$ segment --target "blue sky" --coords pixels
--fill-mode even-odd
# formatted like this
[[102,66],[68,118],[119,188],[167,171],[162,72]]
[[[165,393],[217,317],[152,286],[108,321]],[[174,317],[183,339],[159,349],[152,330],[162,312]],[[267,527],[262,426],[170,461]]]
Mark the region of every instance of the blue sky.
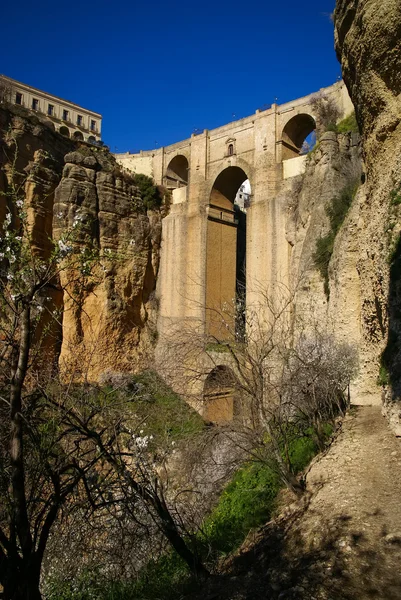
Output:
[[52,1],[5,0],[2,9],[2,23],[0,72],[103,114],[103,138],[113,152],[154,148],[187,138],[196,129],[212,128],[253,113],[258,107],[274,102],[275,98],[281,103],[307,94],[335,82],[341,73],[333,48],[333,27],[329,16],[334,7],[334,0],[288,0],[284,2],[223,0],[122,1],[86,0],[61,3]]

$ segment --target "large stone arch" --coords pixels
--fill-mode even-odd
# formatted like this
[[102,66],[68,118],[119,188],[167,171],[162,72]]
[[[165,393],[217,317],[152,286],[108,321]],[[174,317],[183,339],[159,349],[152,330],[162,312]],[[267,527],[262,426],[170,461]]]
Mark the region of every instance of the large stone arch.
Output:
[[246,244],[246,218],[244,213],[235,210],[234,201],[240,185],[250,177],[242,167],[235,165],[230,165],[221,170],[215,178],[210,190],[207,211],[206,275],[205,303],[206,309],[206,332],[212,339],[222,340],[227,339],[235,335],[236,327],[236,304],[239,291],[238,281],[241,277],[242,288],[245,295],[245,271],[244,267]]
[[294,116],[287,121],[282,130],[281,139],[282,151],[281,156],[281,160],[286,160],[299,156],[302,148],[303,143],[306,139],[316,128],[316,123],[313,117],[307,113],[301,113]]
[[[245,160],[237,157],[227,157],[223,161],[219,161],[219,163],[209,170],[207,179],[208,183],[207,188],[207,203],[208,205],[214,187],[215,187],[216,182],[220,177],[220,183],[224,183],[224,172],[231,168],[234,169],[238,169],[244,173],[245,173],[251,184],[252,194],[254,189],[254,178],[255,168]],[[231,202],[233,202],[232,195],[232,189],[236,185],[233,183],[229,192]],[[234,194],[234,199],[235,197],[236,191]],[[239,181],[240,177],[237,178]],[[241,182],[238,187],[241,185]]]
[[203,398],[204,402],[203,413],[205,420],[215,423],[225,423],[233,421],[239,411],[237,406],[238,402],[236,398],[236,379],[231,369],[224,365],[217,365],[210,371],[205,380],[203,392]]

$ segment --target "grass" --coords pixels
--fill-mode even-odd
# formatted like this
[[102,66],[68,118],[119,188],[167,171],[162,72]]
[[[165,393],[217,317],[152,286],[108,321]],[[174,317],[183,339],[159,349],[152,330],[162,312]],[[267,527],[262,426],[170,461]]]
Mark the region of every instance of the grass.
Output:
[[206,352],[227,353],[229,352],[229,347],[225,344],[220,343],[216,342],[208,342],[205,349]]
[[335,239],[340,228],[343,223],[357,191],[358,185],[354,183],[346,186],[342,189],[339,195],[334,197],[329,205],[326,209],[326,213],[329,218],[330,229],[327,234],[319,238],[316,243],[316,248],[313,257],[315,267],[319,270],[324,282],[324,289],[327,299],[330,295],[329,280],[329,265],[334,248]]
[[388,385],[390,381],[389,374],[387,367],[383,364],[382,363],[379,370],[379,374],[377,378],[377,385],[379,386],[383,386]]
[[[156,445],[160,442],[165,443],[167,438],[170,442],[178,442],[194,436],[204,430],[205,424],[201,416],[167,385],[163,379],[154,371],[146,371],[138,375],[132,376],[120,390],[110,385],[105,386],[98,391],[99,395],[106,398],[108,403],[119,402],[126,399],[134,416],[134,420],[143,432],[143,435],[153,435]],[[134,393],[130,391],[131,387],[135,389]]]

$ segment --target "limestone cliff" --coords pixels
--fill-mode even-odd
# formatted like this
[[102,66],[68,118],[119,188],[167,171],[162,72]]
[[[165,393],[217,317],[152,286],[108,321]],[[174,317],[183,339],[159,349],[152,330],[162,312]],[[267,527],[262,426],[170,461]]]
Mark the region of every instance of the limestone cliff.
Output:
[[[22,186],[33,250],[46,258],[52,250],[52,240],[73,226],[74,219],[79,218],[81,225],[82,249],[87,241],[105,258],[109,253],[109,259],[95,266],[91,284],[79,290],[79,303],[69,289],[70,273],[62,269],[59,282],[53,282],[46,291],[48,308],[59,308],[63,316],[61,323],[54,322],[44,343],[46,347],[45,360],[49,362],[59,358],[63,369],[78,371],[93,380],[106,370],[133,371],[143,367],[151,354],[156,335],[154,326],[156,305],[152,299],[158,269],[161,226],[160,209],[146,210],[139,192],[129,175],[123,174],[108,151],[64,138],[53,130],[51,124],[19,107],[1,106],[0,111],[0,192],[3,199],[0,204],[0,223],[4,220],[7,205],[12,210],[8,194],[12,179]],[[49,325],[44,316],[38,334]],[[51,315],[51,311],[44,311],[43,315]]]
[[94,243],[103,259],[97,269],[96,276],[89,289],[79,289],[79,303],[70,291],[70,272],[61,272],[61,281],[64,291],[63,341],[60,360],[62,365],[82,371],[92,380],[108,370],[121,371],[135,371],[145,366],[150,357],[156,334],[155,325],[155,304],[152,293],[155,289],[159,260],[159,251],[161,231],[161,216],[159,210],[146,211],[138,191],[131,178],[123,173],[109,154],[92,150],[86,147],[66,154],[63,174],[55,195],[54,220],[54,234],[57,239],[63,231],[73,228],[77,219],[82,223],[83,247],[85,234]]
[[[324,323],[327,330],[339,340],[354,345],[359,354],[359,374],[351,389],[351,401],[362,404],[380,403],[380,390],[376,383],[379,368],[377,343],[382,337],[372,316],[372,308],[360,278],[359,265],[364,249],[361,245],[361,238],[364,234],[364,226],[360,219],[361,204],[365,201],[362,168],[360,138],[356,133],[340,134],[328,132],[323,134],[315,150],[309,155],[305,175],[288,181],[289,188],[283,192],[287,207],[287,239],[292,247],[290,272],[293,280],[298,286],[296,301],[296,311],[303,327],[305,318],[309,325]],[[331,229],[327,212],[330,207],[338,203],[344,191],[353,196],[344,221],[335,236],[333,249],[328,267],[328,276],[326,284],[316,265],[317,241]]]
[[366,166],[366,182],[364,186],[364,194],[359,203],[358,232],[359,255],[357,265],[363,297],[362,304],[367,343],[371,350],[371,354],[377,362],[382,351],[382,379],[384,384],[388,376],[393,392],[387,394],[387,408],[394,427],[401,436],[401,424],[398,407],[401,390],[400,287],[399,280],[401,257],[400,235],[401,231],[401,42],[401,3],[397,0],[338,0],[335,15],[336,50],[343,67],[343,76],[356,109],[356,113],[362,136],[364,161]]

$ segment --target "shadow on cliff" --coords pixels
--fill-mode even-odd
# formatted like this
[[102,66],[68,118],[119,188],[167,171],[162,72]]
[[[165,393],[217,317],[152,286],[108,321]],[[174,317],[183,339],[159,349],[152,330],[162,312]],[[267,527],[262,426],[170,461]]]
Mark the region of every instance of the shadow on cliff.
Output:
[[334,522],[326,523],[320,522],[319,534],[311,534],[308,546],[296,526],[297,521],[303,517],[299,510],[295,515],[280,524],[269,524],[259,530],[252,541],[242,549],[241,553],[229,560],[222,568],[225,574],[218,575],[211,579],[201,592],[185,597],[192,600],[283,600],[287,599],[302,600],[320,599],[335,600],[364,600],[373,599],[400,600],[401,578],[398,572],[390,571],[385,565],[384,553],[393,548],[373,547],[346,512]]
[[390,275],[388,301],[388,337],[386,347],[382,355],[381,362],[381,368],[380,383],[384,384],[388,383],[391,384],[392,394],[392,400],[400,400],[401,394],[401,234],[398,242],[391,255]]

